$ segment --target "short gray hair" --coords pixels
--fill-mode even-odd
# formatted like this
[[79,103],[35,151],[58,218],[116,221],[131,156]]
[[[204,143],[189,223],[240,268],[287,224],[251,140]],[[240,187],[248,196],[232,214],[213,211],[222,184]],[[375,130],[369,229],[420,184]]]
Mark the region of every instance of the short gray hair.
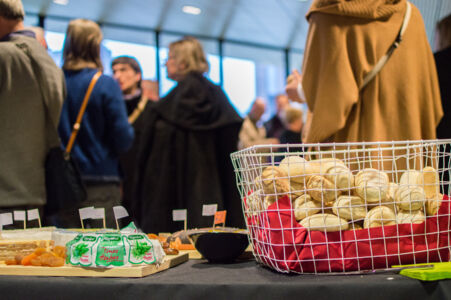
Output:
[[0,17],[2,17],[8,19],[16,20],[17,19],[23,20],[25,15],[23,5],[21,0],[0,0]]

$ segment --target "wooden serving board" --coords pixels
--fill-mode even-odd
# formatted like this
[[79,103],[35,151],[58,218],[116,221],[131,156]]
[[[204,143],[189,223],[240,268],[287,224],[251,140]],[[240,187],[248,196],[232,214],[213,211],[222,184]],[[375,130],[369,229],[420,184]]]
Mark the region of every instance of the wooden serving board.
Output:
[[143,277],[174,267],[189,260],[189,255],[186,253],[181,253],[177,255],[169,255],[165,257],[163,263],[158,266],[156,265],[150,265],[131,267],[101,268],[90,268],[71,266],[53,267],[28,266],[4,265],[0,265],[0,275],[40,276],[65,276],[70,277],[74,276],[79,277]]

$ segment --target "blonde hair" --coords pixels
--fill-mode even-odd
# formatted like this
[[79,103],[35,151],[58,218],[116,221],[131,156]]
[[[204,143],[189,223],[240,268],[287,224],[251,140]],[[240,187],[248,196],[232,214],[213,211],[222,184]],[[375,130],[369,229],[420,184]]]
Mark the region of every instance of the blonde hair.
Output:
[[63,69],[77,70],[89,67],[97,68],[102,71],[103,67],[100,57],[100,46],[103,36],[100,27],[95,22],[85,19],[75,19],[70,22],[67,29],[63,52],[63,61],[64,59]]
[[0,0],[0,17],[2,17],[6,19],[15,20],[23,20],[25,15],[23,5],[21,1],[19,0]]
[[177,41],[170,44],[169,49],[174,58],[175,62],[178,66],[185,66],[181,71],[181,75],[185,75],[190,72],[194,71],[204,73],[209,70],[209,66],[204,52],[202,46],[198,40],[192,37],[185,37],[182,39]]
[[439,50],[441,50],[451,46],[451,15],[448,15],[448,16],[444,18],[439,22],[437,24],[436,28],[438,35],[439,38],[438,43]]
[[302,119],[303,115],[303,114],[302,110],[297,108],[293,107],[290,106],[285,109],[285,118],[284,118],[287,125],[292,123],[299,119]]

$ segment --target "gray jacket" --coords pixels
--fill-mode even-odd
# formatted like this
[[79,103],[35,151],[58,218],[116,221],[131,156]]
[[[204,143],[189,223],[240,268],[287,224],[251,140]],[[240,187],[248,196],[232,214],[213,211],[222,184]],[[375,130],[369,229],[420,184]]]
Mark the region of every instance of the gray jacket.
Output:
[[[0,42],[0,207],[7,207],[25,205],[44,205],[46,200],[44,164],[46,155],[51,144],[56,144],[50,142],[50,130],[55,130],[58,122],[63,100],[65,96],[65,85],[63,73],[56,65],[46,51],[34,38],[18,35],[13,37],[8,41]],[[43,79],[41,83],[34,72],[29,56],[16,44],[25,44],[40,68]],[[47,102],[48,108],[47,114],[42,97]],[[51,118],[51,123],[46,121],[48,114]]]

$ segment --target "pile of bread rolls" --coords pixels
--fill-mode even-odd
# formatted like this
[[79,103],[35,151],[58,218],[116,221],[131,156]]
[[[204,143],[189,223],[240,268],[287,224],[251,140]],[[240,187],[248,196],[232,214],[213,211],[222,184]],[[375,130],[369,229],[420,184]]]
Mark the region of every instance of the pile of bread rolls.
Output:
[[389,176],[386,172],[372,168],[367,168],[353,171],[342,161],[338,159],[324,159],[308,161],[299,156],[288,156],[282,160],[278,166],[272,165],[263,168],[261,173],[252,183],[252,194],[247,197],[246,213],[255,215],[266,209],[279,198],[285,195],[290,197],[296,220],[303,226],[311,230],[317,230],[327,232],[346,230],[354,230],[389,225],[411,223],[415,224],[425,222],[425,216],[431,216],[436,214],[440,205],[442,196],[439,192],[439,174],[433,167],[426,167],[421,170],[406,170],[396,182],[390,182]]

